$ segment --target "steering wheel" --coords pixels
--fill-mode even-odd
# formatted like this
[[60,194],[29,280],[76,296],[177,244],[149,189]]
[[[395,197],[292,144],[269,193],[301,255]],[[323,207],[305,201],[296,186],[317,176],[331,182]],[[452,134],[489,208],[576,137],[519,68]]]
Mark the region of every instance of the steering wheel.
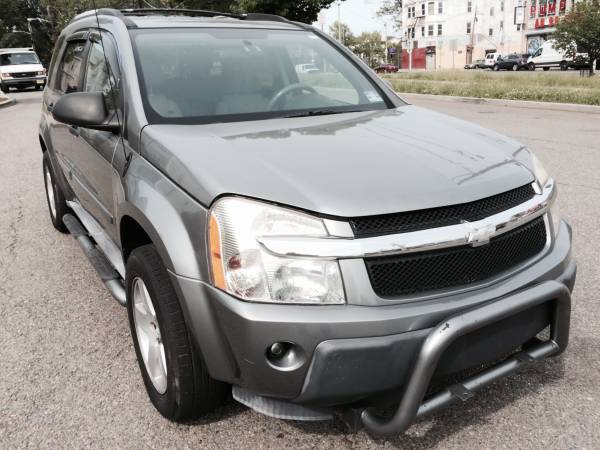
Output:
[[303,83],[294,83],[296,84],[289,85],[283,88],[273,96],[268,105],[267,108],[269,111],[273,111],[276,105],[287,95],[293,92],[298,92],[307,91],[318,95],[318,93],[313,87]]

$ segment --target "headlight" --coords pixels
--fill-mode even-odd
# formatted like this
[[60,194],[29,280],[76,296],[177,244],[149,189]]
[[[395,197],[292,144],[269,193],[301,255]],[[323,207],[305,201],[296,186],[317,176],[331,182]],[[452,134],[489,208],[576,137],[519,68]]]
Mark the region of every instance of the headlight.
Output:
[[11,73],[0,72],[0,77],[6,79],[11,78],[13,77],[9,74]]
[[213,285],[243,300],[257,302],[300,304],[345,304],[345,298],[339,265],[337,261],[285,258],[273,256],[262,248],[256,238],[267,236],[282,236],[327,237],[328,233],[322,220],[304,213],[252,200],[232,197],[219,200],[210,211],[208,238],[210,260]]
[[46,71],[44,70],[40,71],[38,71],[37,74],[39,76],[46,75]]
[[533,169],[536,180],[538,183],[540,188],[544,187],[549,179],[549,175],[539,159],[534,155],[532,153],[532,159]]

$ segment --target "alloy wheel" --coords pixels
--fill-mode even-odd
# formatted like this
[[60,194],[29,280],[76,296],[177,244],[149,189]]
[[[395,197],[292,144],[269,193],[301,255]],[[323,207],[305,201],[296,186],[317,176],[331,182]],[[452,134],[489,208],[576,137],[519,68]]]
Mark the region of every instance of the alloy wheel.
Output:
[[133,313],[137,338],[140,351],[148,376],[157,392],[162,395],[167,391],[167,366],[164,346],[156,313],[144,281],[138,277],[133,282]]

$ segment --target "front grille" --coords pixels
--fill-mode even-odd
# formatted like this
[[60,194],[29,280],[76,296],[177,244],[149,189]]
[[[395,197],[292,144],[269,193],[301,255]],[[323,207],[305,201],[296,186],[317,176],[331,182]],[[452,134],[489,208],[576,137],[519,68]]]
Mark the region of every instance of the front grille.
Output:
[[21,73],[15,73],[9,74],[14,78],[24,78],[35,77],[37,74],[37,72],[25,72]]
[[492,239],[489,244],[480,247],[463,246],[454,248],[396,256],[365,259],[367,270],[375,293],[381,297],[392,297],[423,293],[436,290],[464,286],[491,278],[528,260],[540,253],[545,247],[547,239],[544,217],[541,217],[519,228]]
[[477,201],[444,207],[421,210],[387,215],[371,216],[350,219],[350,223],[356,237],[361,237],[408,232],[457,224],[463,221],[474,221],[482,219],[519,205],[533,198],[535,192],[532,185],[529,184],[516,189]]

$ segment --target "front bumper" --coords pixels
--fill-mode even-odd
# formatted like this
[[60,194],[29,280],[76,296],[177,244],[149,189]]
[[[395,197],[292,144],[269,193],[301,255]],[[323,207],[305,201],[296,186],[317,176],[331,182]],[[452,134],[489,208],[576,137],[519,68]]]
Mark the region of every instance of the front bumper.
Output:
[[[446,343],[452,347],[447,351],[441,351],[434,359],[426,358],[432,369],[431,376],[443,375],[497,360],[531,339],[556,319],[556,302],[566,305],[575,281],[576,267],[570,259],[571,233],[567,224],[563,222],[557,239],[546,253],[533,264],[510,276],[473,290],[383,306],[363,306],[352,304],[337,306],[302,306],[257,304],[242,302],[204,283],[171,275],[179,292],[191,330],[212,376],[260,396],[281,399],[295,404],[329,406],[369,401],[392,392],[402,394],[402,388],[414,378],[415,366],[432,334],[441,323],[463,323],[472,311],[486,312],[489,307],[495,312],[480,330],[466,326],[467,335],[455,334]],[[292,342],[300,348],[304,357],[304,363],[290,369],[274,367],[266,358],[267,349],[275,342]],[[568,337],[568,326],[562,325],[557,349],[553,347],[553,353],[564,350]],[[560,307],[561,324],[568,323],[568,307]]]
[[46,76],[36,76],[38,77],[16,78],[8,78],[10,79],[3,78],[0,81],[1,84],[8,87],[20,88],[36,86],[44,86],[46,83]]

